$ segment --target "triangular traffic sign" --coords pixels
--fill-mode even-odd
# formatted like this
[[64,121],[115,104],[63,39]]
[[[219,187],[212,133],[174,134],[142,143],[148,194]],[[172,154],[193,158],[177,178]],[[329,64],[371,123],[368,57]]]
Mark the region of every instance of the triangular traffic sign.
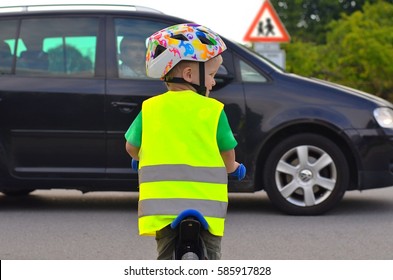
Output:
[[275,10],[269,0],[265,0],[261,8],[257,14],[246,34],[243,41],[254,42],[273,42],[282,43],[290,41],[290,37],[288,33]]

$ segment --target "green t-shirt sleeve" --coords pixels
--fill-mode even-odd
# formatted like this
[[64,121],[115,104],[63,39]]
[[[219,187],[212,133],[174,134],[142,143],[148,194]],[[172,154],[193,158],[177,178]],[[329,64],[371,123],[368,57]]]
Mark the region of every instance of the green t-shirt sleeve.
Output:
[[141,147],[142,137],[142,114],[140,111],[139,113],[135,119],[132,123],[129,128],[125,134],[125,138],[128,143],[136,147]]
[[233,149],[237,146],[237,142],[233,134],[231,129],[225,112],[222,110],[219,120],[218,124],[217,133],[217,143],[220,151],[227,151]]

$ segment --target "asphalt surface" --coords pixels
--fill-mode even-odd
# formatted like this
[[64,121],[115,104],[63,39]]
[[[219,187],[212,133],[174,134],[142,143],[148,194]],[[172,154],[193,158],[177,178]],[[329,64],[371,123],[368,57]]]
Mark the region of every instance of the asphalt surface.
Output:
[[[341,203],[332,211],[322,216],[302,217],[283,215],[273,208],[264,192],[252,194],[231,194],[225,233],[222,245],[223,259],[263,260],[286,260],[291,259],[308,260],[373,259],[378,260],[393,259],[393,187],[375,190],[348,192]],[[129,260],[155,259],[155,240],[151,237],[139,237],[137,229],[137,193],[106,192],[82,194],[77,191],[51,190],[49,191],[36,191],[26,197],[8,197],[0,194],[0,259],[38,259],[42,260],[53,259],[98,260],[102,259]]]

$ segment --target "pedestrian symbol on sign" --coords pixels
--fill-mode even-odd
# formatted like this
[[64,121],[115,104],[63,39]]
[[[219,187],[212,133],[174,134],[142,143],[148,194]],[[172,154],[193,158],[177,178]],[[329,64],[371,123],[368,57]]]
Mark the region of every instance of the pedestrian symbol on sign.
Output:
[[[267,18],[265,23],[262,21],[259,22],[258,29],[258,36],[268,36],[270,35],[274,36],[275,34],[274,29],[274,25],[272,23],[270,18]],[[266,30],[266,34],[265,35],[264,30]]]
[[289,35],[270,2],[266,0],[263,4],[256,17],[250,27],[244,38],[245,41],[256,42],[289,42],[290,39]]

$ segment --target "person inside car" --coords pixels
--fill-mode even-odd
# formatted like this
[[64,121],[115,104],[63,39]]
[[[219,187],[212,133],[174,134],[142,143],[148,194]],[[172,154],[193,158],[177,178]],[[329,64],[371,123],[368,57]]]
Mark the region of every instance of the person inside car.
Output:
[[120,47],[120,52],[119,57],[120,61],[119,68],[119,78],[147,78],[146,74],[145,63],[145,58],[146,48],[144,40],[135,36],[126,36],[121,40]]

